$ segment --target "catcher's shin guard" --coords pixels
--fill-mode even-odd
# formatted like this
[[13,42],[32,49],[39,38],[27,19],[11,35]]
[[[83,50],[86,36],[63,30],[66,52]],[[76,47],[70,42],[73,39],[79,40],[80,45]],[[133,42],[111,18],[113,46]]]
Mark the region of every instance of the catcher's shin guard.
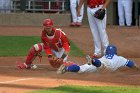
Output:
[[37,54],[41,54],[40,53],[42,50],[42,45],[40,44],[35,44],[35,45],[31,47],[28,53],[25,63],[28,65],[32,64],[33,60],[37,57],[35,56],[39,56],[40,62],[41,60],[41,56]]

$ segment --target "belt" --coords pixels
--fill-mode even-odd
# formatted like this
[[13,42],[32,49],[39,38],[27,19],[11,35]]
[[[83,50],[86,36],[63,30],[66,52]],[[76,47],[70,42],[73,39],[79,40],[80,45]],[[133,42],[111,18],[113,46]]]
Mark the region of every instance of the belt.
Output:
[[88,5],[88,7],[92,8],[96,8],[100,6],[101,5],[91,5],[93,6]]

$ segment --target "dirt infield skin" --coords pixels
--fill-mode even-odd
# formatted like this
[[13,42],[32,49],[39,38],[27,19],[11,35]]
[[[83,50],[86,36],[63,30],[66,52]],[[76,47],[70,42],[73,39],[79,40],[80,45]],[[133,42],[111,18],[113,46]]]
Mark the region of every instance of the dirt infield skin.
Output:
[[[68,73],[61,75],[57,75],[56,73],[56,69],[52,68],[48,63],[46,57],[43,57],[43,59],[42,63],[38,63],[38,59],[34,60],[35,64],[38,64],[38,69],[34,70],[18,70],[16,67],[16,61],[24,61],[26,57],[24,56],[22,57],[0,57],[0,93],[23,93],[27,91],[31,91],[41,89],[52,87],[55,87],[63,85],[73,85],[94,86],[131,86],[140,87],[140,72],[131,69],[125,68],[120,70],[113,73],[104,72],[96,73],[85,73],[81,74],[73,73],[68,72]],[[116,45],[118,49],[118,54],[133,60],[139,65],[140,65],[140,34],[140,28],[136,27],[122,27],[114,26],[112,27],[107,27],[107,31],[109,38],[110,43]],[[77,46],[83,50],[85,54],[89,54],[92,55],[94,49],[93,44],[93,42],[90,30],[88,27],[75,28],[67,27],[61,27],[63,30],[67,35]],[[19,27],[13,26],[0,26],[0,36],[39,36],[42,28],[40,27],[29,27],[17,26]],[[75,61],[80,64],[84,64],[85,62],[85,58],[83,57],[71,57],[70,55],[69,60]]]

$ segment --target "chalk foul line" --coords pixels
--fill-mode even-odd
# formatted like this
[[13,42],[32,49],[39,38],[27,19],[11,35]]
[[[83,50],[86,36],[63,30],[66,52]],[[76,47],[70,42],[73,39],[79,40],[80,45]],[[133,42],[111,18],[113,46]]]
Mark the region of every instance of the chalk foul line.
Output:
[[4,84],[17,82],[20,81],[24,81],[34,79],[32,78],[24,78],[22,79],[11,80],[9,81],[0,82],[0,84]]

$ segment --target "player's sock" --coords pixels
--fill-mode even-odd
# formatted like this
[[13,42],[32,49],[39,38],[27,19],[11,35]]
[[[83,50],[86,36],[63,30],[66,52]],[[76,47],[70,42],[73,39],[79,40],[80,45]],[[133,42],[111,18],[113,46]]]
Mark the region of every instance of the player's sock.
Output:
[[65,61],[67,62],[63,62],[64,65],[68,67],[69,66],[74,65],[78,65],[74,62],[70,61]]
[[97,67],[100,67],[101,65],[101,61],[97,59],[92,59],[92,64]]
[[78,72],[80,69],[81,68],[77,65],[70,65],[72,66],[68,66],[66,69],[67,71],[74,72]]

